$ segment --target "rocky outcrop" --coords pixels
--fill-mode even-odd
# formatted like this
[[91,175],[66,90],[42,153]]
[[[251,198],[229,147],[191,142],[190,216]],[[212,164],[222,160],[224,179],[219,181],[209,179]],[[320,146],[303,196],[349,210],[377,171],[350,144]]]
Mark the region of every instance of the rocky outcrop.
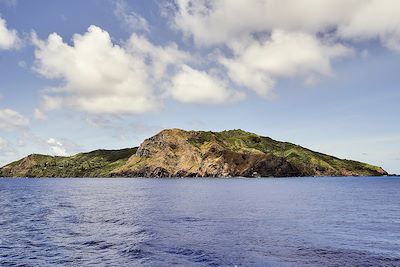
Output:
[[378,176],[387,174],[382,168],[359,162],[341,159],[309,150],[305,148],[289,143],[276,141],[270,138],[239,130],[235,130],[219,132],[187,131],[176,129],[167,129],[146,140],[137,148],[118,150],[101,150],[80,154],[70,157],[54,157],[42,155],[31,155],[19,161],[10,164],[0,169],[0,176],[55,177],[183,177],[285,177],[308,176]]

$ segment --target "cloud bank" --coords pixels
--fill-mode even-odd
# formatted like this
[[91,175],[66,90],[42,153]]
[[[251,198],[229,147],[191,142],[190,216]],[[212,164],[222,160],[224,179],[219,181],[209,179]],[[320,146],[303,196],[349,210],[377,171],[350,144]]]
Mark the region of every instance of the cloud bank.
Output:
[[[315,86],[321,78],[333,76],[334,62],[356,53],[356,43],[378,39],[383,46],[400,53],[400,2],[393,0],[351,0],[347,1],[325,0],[318,1],[310,0],[222,0],[218,1],[200,0],[175,0],[173,12],[167,13],[174,29],[182,33],[198,52],[197,58],[187,51],[183,51],[174,43],[156,45],[147,36],[136,32],[151,33],[147,20],[132,11],[124,0],[114,0],[114,13],[121,23],[133,32],[128,40],[116,44],[107,31],[93,25],[83,34],[75,34],[70,45],[55,32],[42,41],[34,34],[33,41],[35,47],[35,70],[44,77],[60,81],[59,87],[47,89],[43,96],[43,105],[40,110],[70,107],[92,114],[138,114],[159,110],[168,97],[183,103],[196,103],[219,104],[245,99],[246,93],[252,92],[262,97],[269,97],[281,79],[295,79],[308,86]],[[46,116],[37,112],[37,118]]]
[[335,59],[351,56],[354,44],[364,41],[378,40],[386,47],[396,52],[400,51],[400,2],[395,0],[351,0],[347,1],[327,0],[316,1],[312,0],[222,0],[218,1],[200,0],[175,0],[175,10],[169,13],[174,28],[182,33],[198,47],[218,48],[223,47],[227,48],[229,52],[220,57],[219,61],[226,69],[231,80],[238,86],[244,86],[262,96],[267,96],[279,80],[285,78],[300,78],[308,85],[315,84],[321,76],[332,75],[332,63]]

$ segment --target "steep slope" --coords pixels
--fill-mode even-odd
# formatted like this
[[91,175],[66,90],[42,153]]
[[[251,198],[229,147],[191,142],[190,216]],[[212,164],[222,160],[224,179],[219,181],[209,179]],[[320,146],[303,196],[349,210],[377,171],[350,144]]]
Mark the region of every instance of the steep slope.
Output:
[[388,174],[381,168],[358,162],[340,159],[312,151],[296,145],[284,142],[279,142],[267,137],[263,137],[258,135],[240,130],[234,130],[219,132],[185,131],[178,129],[165,130],[154,136],[144,141],[138,149],[135,155],[130,158],[127,163],[112,172],[112,176],[179,177],[190,177],[194,176],[207,177],[215,177],[238,176],[255,177],[259,176],[266,177],[273,176],[278,177],[301,176],[351,176],[383,175]]
[[54,157],[42,155],[32,155],[8,165],[0,169],[0,176],[13,177],[155,177],[228,177],[232,176],[259,177],[322,176],[378,176],[387,174],[382,168],[367,164],[348,160],[343,160],[327,155],[312,151],[290,143],[276,141],[270,138],[239,130],[234,130],[218,132],[188,131],[177,129],[165,130],[146,140],[137,148],[118,150],[99,150],[68,157]]

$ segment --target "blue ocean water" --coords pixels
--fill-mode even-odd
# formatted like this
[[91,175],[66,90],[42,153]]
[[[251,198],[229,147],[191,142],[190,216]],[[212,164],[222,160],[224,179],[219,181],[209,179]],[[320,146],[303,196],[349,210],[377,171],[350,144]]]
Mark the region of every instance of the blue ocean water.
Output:
[[0,179],[0,266],[225,266],[400,266],[400,178],[396,177],[355,178],[207,179],[6,179]]

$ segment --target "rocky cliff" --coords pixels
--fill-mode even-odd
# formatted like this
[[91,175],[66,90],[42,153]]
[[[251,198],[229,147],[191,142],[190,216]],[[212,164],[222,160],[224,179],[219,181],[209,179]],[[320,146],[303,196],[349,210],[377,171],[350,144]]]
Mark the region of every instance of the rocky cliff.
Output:
[[137,148],[118,150],[100,150],[68,157],[54,157],[42,155],[32,155],[4,167],[0,169],[0,176],[47,177],[234,177],[238,176],[249,177],[281,177],[304,176],[378,176],[387,174],[382,168],[359,162],[339,159],[335,157],[316,152],[290,143],[276,141],[270,138],[239,130],[234,130],[218,132],[192,131],[186,131],[178,129],[165,130],[146,140]]

